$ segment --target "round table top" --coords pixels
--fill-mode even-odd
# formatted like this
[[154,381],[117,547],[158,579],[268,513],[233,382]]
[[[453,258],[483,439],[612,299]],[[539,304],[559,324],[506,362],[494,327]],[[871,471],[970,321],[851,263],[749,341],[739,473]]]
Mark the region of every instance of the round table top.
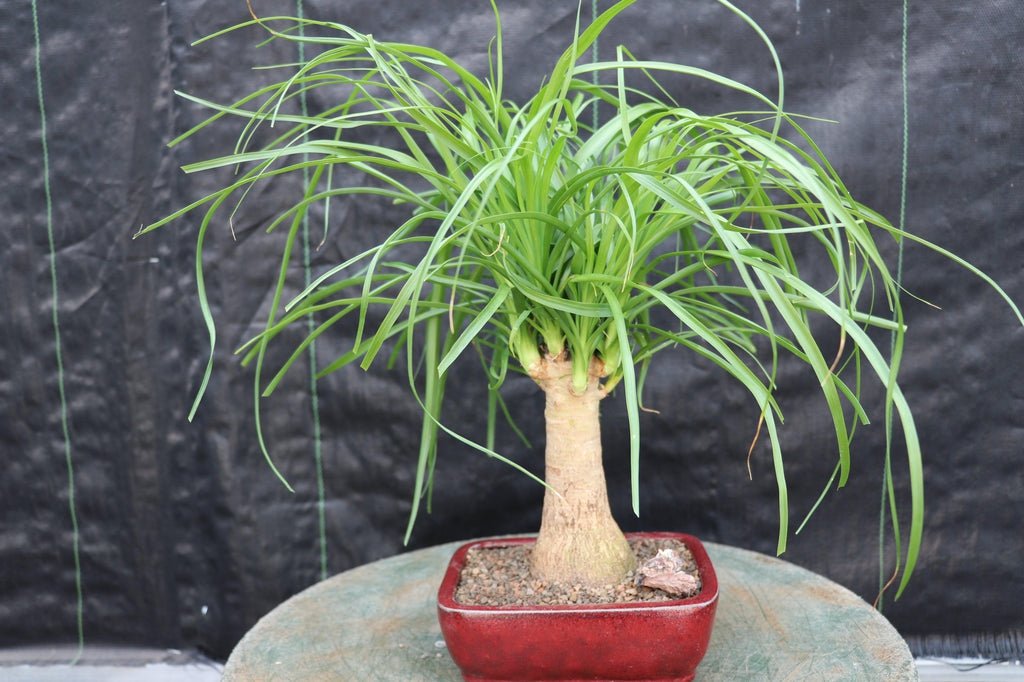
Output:
[[[235,647],[224,670],[224,682],[313,682],[322,680],[427,681],[457,681],[462,679],[445,648],[436,616],[436,592],[449,559],[459,543],[450,543],[377,561],[337,575],[315,585],[287,600],[258,622]],[[720,597],[709,651],[697,671],[697,680],[916,680],[916,669],[908,646],[884,617],[850,591],[811,572],[784,561],[741,549],[705,542],[718,576]]]

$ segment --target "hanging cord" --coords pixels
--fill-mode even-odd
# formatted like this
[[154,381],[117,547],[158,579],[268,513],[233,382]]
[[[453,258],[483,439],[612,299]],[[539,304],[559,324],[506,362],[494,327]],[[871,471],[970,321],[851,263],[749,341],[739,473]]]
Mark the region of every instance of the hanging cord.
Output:
[[[599,124],[599,99],[595,96],[592,105],[592,126],[595,133]],[[599,60],[598,37],[595,37],[591,49],[591,63],[596,64]],[[595,23],[599,15],[598,6],[598,0],[592,0],[591,24]],[[591,75],[592,83],[596,88],[599,82],[599,75],[597,70],[594,70]]]
[[[898,228],[901,234],[905,229],[907,194],[909,124],[908,87],[908,8],[909,0],[903,0],[902,5],[901,53],[902,115],[902,135],[900,197]],[[883,474],[880,510],[879,541],[879,592],[875,602],[876,608],[881,611],[884,604],[884,593],[895,578],[895,573],[887,581],[886,576],[885,545],[885,529],[887,518],[887,503],[889,499],[890,481],[890,444],[893,438],[891,417],[886,424],[886,454]],[[896,296],[902,288],[904,241],[901,237],[898,241],[896,273]],[[894,329],[891,334],[890,359],[895,355],[897,333]],[[899,564],[899,556],[896,556],[897,568]]]
[[[308,346],[309,372],[309,384],[312,418],[316,476],[320,580],[327,579],[328,573],[325,507],[325,494],[322,449],[322,441],[318,389],[316,377],[317,357],[315,338]],[[312,283],[311,268],[311,256],[309,232],[309,216],[307,210],[302,219],[302,232],[304,279],[306,289]],[[300,65],[305,63],[304,25],[301,21],[304,17],[303,0],[296,0],[296,15],[300,22],[298,26],[298,57]],[[302,117],[308,117],[307,93],[304,87],[299,94]],[[315,331],[314,315],[310,313],[307,317],[307,328],[309,335]],[[303,167],[303,184],[308,187],[310,180],[308,167]],[[304,153],[303,162],[308,161],[309,155]]]
[[[903,0],[902,13],[901,60],[902,95],[902,146],[901,169],[901,184],[899,218],[899,229],[902,233],[905,229],[905,222],[907,198],[908,156],[909,113],[908,104],[908,6],[909,0]],[[898,252],[896,278],[897,289],[902,287],[904,242],[901,238],[898,243]],[[892,347],[895,348],[895,330],[892,335]]]
[[77,651],[70,664],[75,665],[81,657],[84,649],[83,598],[81,565],[79,547],[80,538],[75,501],[74,471],[68,420],[68,409],[65,390],[64,373],[58,311],[58,284],[53,223],[53,208],[50,178],[46,115],[44,103],[41,58],[41,45],[37,1],[31,0],[31,8],[35,46],[35,69],[37,93],[40,116],[40,127],[43,167],[43,178],[46,212],[46,223],[49,251],[52,299],[52,323],[54,335],[61,423],[64,443],[64,451],[67,474],[69,511],[72,529],[72,543],[76,596]]

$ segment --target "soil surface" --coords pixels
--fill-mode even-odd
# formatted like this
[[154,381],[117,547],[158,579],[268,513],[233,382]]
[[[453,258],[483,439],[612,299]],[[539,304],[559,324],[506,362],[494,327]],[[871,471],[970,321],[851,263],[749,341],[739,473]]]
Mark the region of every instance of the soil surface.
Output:
[[[636,585],[636,572],[630,572],[622,582],[593,588],[571,583],[547,583],[532,576],[530,572],[530,556],[533,545],[514,545],[506,547],[476,548],[469,551],[455,596],[457,602],[468,605],[511,606],[591,604],[663,601],[683,598],[660,590]],[[671,539],[643,539],[630,542],[639,564],[655,556],[659,549],[674,549],[684,561],[684,570],[696,578],[700,590],[700,577],[692,555],[682,542]]]

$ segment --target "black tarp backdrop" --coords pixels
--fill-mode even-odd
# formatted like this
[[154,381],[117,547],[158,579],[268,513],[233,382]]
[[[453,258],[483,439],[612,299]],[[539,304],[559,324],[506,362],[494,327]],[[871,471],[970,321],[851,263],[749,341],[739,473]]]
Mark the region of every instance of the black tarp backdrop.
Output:
[[[265,317],[276,242],[260,229],[293,187],[260,188],[236,223],[237,242],[223,224],[211,233],[207,275],[220,334],[214,379],[196,422],[184,418],[205,362],[206,338],[194,297],[192,219],[135,242],[135,229],[210,191],[223,176],[183,176],[177,166],[229,148],[237,131],[225,125],[173,151],[165,143],[200,119],[201,111],[171,94],[175,89],[226,102],[272,76],[249,66],[292,59],[285,44],[255,52],[258,33],[248,30],[196,48],[189,42],[247,16],[242,0],[113,0],[84,6],[42,1],[39,18],[63,357],[80,546],[85,642],[201,649],[222,658],[262,613],[320,578],[318,495],[308,377],[298,371],[264,408],[265,429],[278,464],[297,490],[290,495],[273,477],[256,448],[250,405],[251,378],[229,354]],[[906,298],[909,332],[901,378],[923,436],[929,512],[922,560],[908,594],[886,612],[917,649],[1019,658],[1024,627],[1022,448],[1024,441],[1024,331],[984,283],[919,247],[905,252],[904,281],[913,294],[942,307],[942,312]],[[0,5],[0,86],[3,96],[0,280],[5,316],[0,342],[0,431],[4,464],[0,494],[0,646],[74,641],[76,602],[67,470],[61,424],[31,6],[23,0]],[[1024,302],[1021,128],[1024,6],[1015,0],[909,2],[908,229],[954,250],[995,276],[1014,298]],[[625,423],[620,399],[604,406],[606,458],[613,505],[626,529],[686,529],[709,539],[772,553],[776,534],[775,488],[767,451],[755,456],[753,482],[746,481],[745,457],[757,410],[709,364],[681,354],[661,356],[645,399],[662,414],[643,416],[642,517],[629,515]],[[901,3],[885,0],[740,2],[775,40],[788,74],[787,108],[841,122],[810,126],[855,195],[895,219],[899,216],[902,144]],[[420,419],[401,372],[350,370],[320,382],[326,559],[330,573],[401,552]],[[636,54],[712,68],[768,92],[775,86],[769,60],[750,30],[711,0],[648,0],[618,19],[599,48],[605,57],[623,42]],[[785,557],[839,581],[870,600],[877,586],[877,527],[884,433],[878,389],[871,388],[873,425],[858,434],[851,485],[828,499]],[[540,488],[501,465],[447,439],[442,444],[434,511],[417,526],[411,547],[488,534],[530,531],[539,523]],[[378,37],[437,46],[482,72],[493,25],[487,2],[305,1],[306,15],[351,23]],[[807,511],[833,467],[835,446],[812,375],[787,364],[781,380],[794,519]],[[572,36],[575,2],[504,2],[507,92],[514,99],[528,92]],[[330,238],[313,256],[314,271],[354,253],[395,221],[397,209],[362,200],[334,206]],[[471,436],[483,433],[481,378],[469,364],[444,409],[449,422]],[[680,102],[705,113],[748,105],[698,82],[669,80]],[[526,432],[542,434],[541,397],[527,381],[511,381],[506,395]],[[504,429],[498,446],[535,471],[541,470],[541,438],[527,451]],[[295,13],[294,2],[260,0],[261,13]],[[319,345],[321,359],[342,348],[341,334]]]

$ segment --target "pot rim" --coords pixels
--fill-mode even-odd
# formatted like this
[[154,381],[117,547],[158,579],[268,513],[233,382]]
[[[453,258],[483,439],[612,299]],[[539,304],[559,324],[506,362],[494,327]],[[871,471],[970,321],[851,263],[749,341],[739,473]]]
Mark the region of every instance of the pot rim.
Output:
[[536,536],[517,536],[486,538],[467,542],[457,548],[450,561],[438,592],[438,608],[444,611],[469,614],[473,612],[522,614],[537,613],[582,612],[594,613],[607,612],[616,612],[702,609],[717,601],[719,591],[717,577],[707,552],[698,538],[688,534],[662,531],[625,533],[627,539],[674,539],[683,542],[694,556],[703,586],[698,594],[688,598],[650,602],[623,602],[598,604],[518,605],[496,606],[463,604],[454,600],[455,592],[470,549],[480,547],[496,547],[534,543]]

